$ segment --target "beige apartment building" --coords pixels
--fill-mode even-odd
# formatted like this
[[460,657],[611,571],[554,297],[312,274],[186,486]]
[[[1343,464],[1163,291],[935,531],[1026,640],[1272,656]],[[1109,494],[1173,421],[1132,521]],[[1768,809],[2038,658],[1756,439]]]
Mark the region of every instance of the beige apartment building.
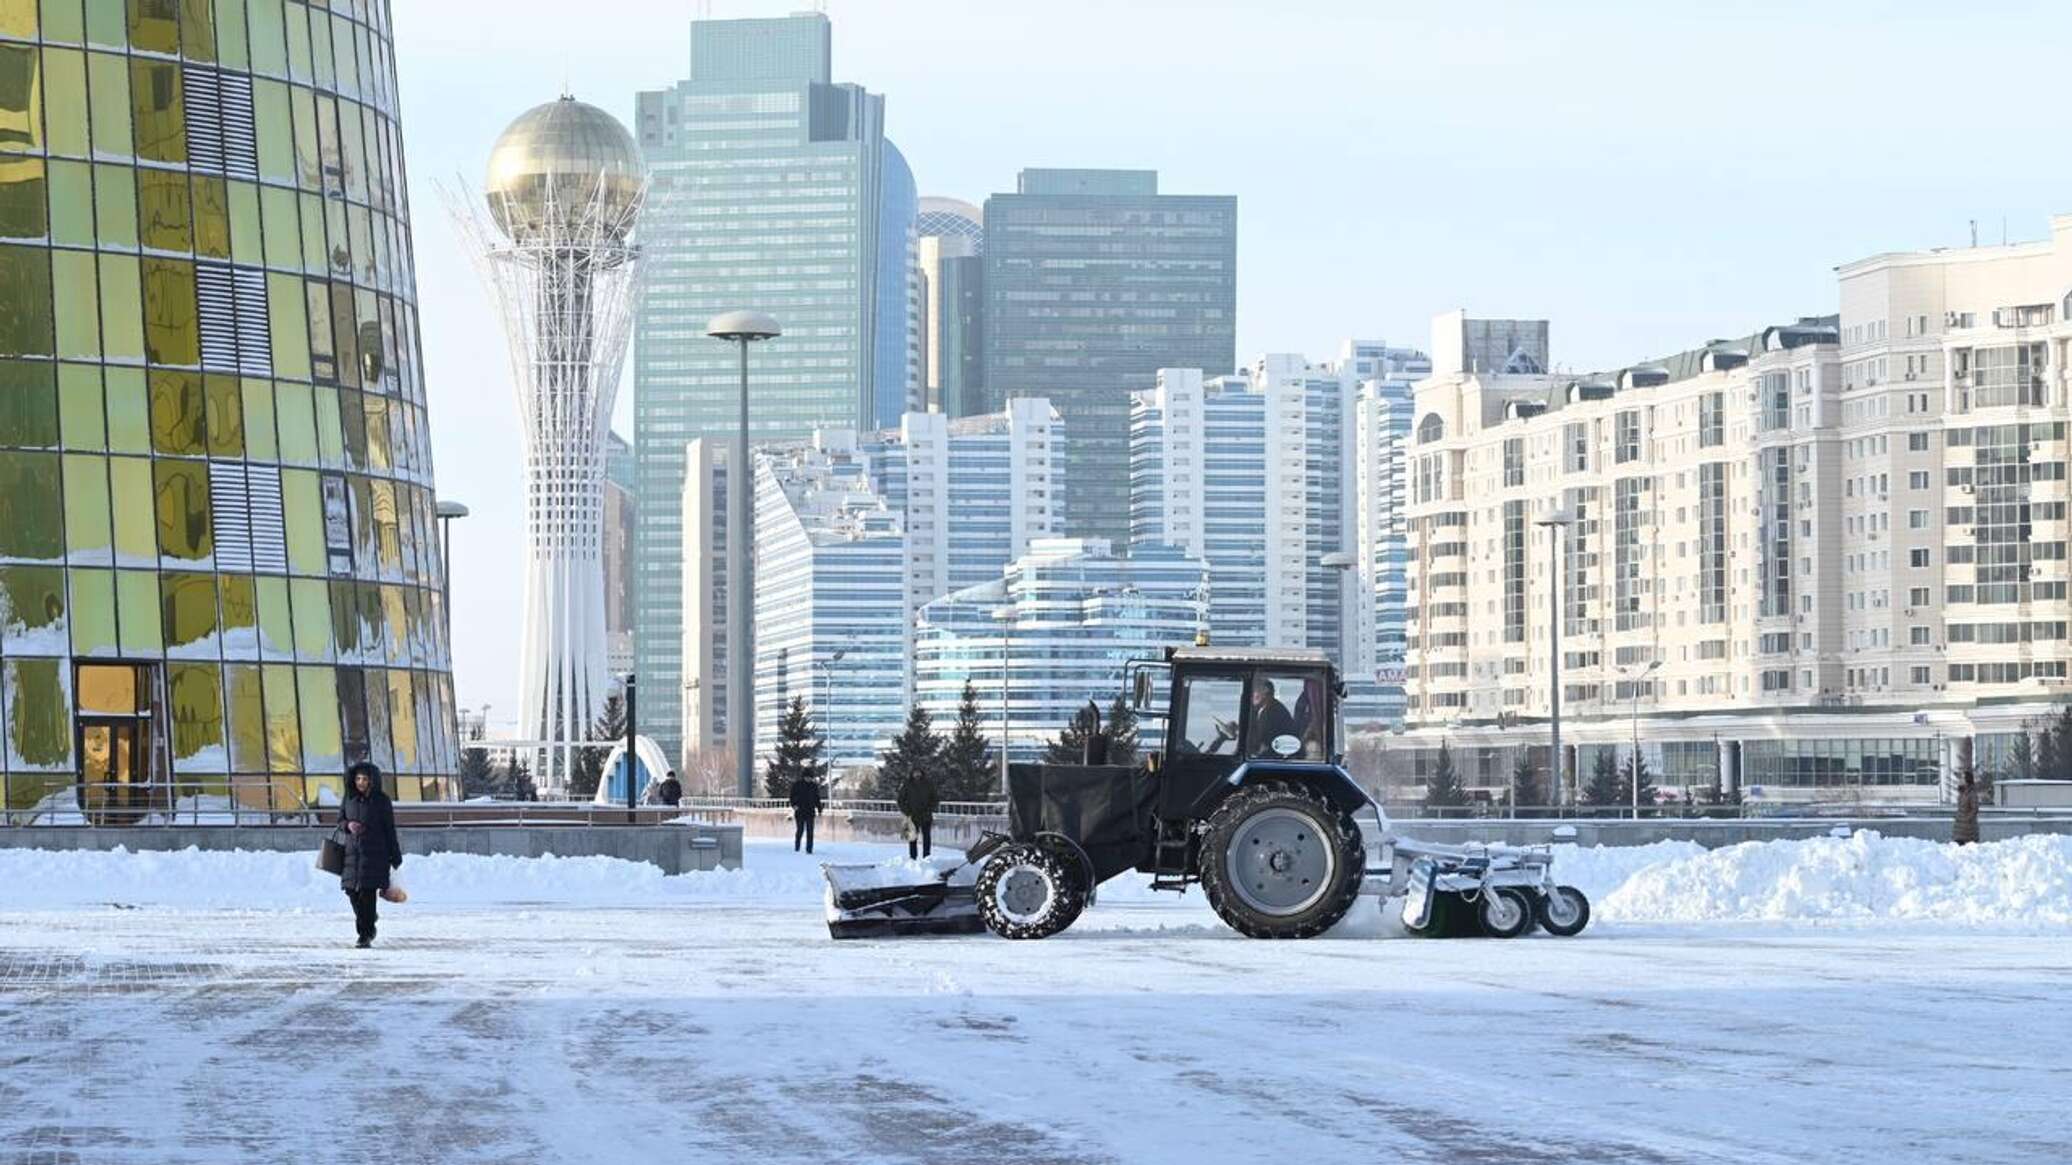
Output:
[[1839,268],[1839,315],[1795,320],[1598,376],[1492,370],[1453,337],[1459,314],[1439,318],[1432,376],[1417,385],[1410,443],[1406,714],[1418,772],[1444,738],[1469,783],[1501,794],[1521,747],[1544,773],[1550,713],[1550,603],[1558,603],[1561,712],[1569,781],[1589,774],[1599,751],[1640,749],[1663,787],[1741,792],[1757,800],[1939,801],[1964,762],[1996,773],[2007,766],[2011,739],[2067,698],[2066,427],[2072,303],[2072,215],[2040,242],[1877,255]]

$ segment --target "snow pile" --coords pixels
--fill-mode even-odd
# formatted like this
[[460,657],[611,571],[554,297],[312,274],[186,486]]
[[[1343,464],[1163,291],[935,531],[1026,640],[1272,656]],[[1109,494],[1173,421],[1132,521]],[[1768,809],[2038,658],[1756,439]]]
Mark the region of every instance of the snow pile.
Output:
[[1602,896],[1592,893],[1601,920],[1631,922],[1909,920],[1970,924],[2072,925],[2072,836],[2038,835],[1967,847],[1915,839],[1885,838],[1869,830],[1848,837],[1747,843],[1648,866]]
[[1638,846],[1596,846],[1585,848],[1568,843],[1554,846],[1554,874],[1559,883],[1579,888],[1595,904],[1640,872],[1663,864],[1695,858],[1708,851],[1691,841],[1662,841]]

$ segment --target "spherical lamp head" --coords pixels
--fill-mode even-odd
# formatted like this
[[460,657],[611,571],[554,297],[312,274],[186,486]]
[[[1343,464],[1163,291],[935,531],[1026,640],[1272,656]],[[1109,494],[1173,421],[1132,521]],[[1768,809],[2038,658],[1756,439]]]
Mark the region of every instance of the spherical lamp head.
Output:
[[639,148],[626,128],[606,111],[566,96],[524,112],[502,134],[491,152],[484,194],[498,228],[518,245],[553,237],[574,235],[591,225],[603,225],[605,235],[615,241],[628,231],[643,190],[645,167]]

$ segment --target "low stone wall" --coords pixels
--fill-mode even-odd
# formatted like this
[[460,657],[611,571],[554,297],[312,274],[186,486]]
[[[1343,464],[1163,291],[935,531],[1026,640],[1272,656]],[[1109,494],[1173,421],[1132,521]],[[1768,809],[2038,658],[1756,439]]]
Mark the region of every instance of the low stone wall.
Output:
[[[1575,843],[1586,846],[1633,846],[1668,840],[1691,841],[1711,849],[1752,841],[1821,837],[1837,828],[1874,830],[1886,836],[1948,841],[1952,830],[1949,816],[1897,818],[1711,819],[1645,818],[1638,821],[1610,819],[1392,819],[1398,833],[1434,842],[1532,844],[1550,842],[1556,829],[1566,825],[1575,829]],[[895,812],[836,809],[822,813],[815,834],[820,840],[900,843],[903,817]],[[2040,816],[1986,812],[1981,815],[1981,840],[2002,840],[2031,833],[2072,834],[2072,815]],[[968,847],[984,830],[1007,831],[1005,814],[993,816],[937,815],[933,843],[943,849]],[[790,811],[778,808],[736,808],[725,813],[752,837],[789,839],[794,835]]]
[[[553,856],[568,857],[599,856],[651,863],[669,874],[742,866],[743,828],[738,824],[683,824],[671,825],[598,827],[562,826],[458,826],[450,828],[400,828],[398,832],[406,854],[457,853],[526,857]],[[314,852],[330,829],[323,827],[272,826],[268,827],[190,826],[120,828],[51,826],[0,828],[0,848],[87,850],[176,851],[191,848],[220,851]]]

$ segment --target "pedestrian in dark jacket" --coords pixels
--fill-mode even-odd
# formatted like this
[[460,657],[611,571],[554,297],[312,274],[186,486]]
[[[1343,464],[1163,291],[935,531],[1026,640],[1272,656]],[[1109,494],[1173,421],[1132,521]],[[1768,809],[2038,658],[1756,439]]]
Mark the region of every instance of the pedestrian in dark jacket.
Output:
[[802,840],[805,853],[812,854],[814,845],[815,821],[825,803],[819,781],[811,776],[802,775],[794,778],[788,790],[788,800],[794,816],[795,827],[794,850],[798,852]]
[[390,887],[390,873],[402,864],[402,852],[397,834],[392,800],[382,791],[380,770],[373,763],[361,761],[348,768],[347,790],[339,810],[336,838],[345,850],[340,882],[354,909],[359,948],[370,947],[376,935],[377,905],[380,893]]
[[680,805],[682,798],[682,786],[674,771],[670,771],[659,786],[658,795],[660,804],[673,807]]
[[1957,806],[1953,826],[1953,841],[1959,845],[1973,844],[1979,841],[1979,816],[1980,800],[1979,791],[1972,773],[1966,772],[1963,777],[1957,798]]
[[924,772],[908,779],[898,792],[897,805],[910,824],[909,849],[910,859],[929,856],[931,851],[933,813],[939,802],[938,790],[933,780]]

